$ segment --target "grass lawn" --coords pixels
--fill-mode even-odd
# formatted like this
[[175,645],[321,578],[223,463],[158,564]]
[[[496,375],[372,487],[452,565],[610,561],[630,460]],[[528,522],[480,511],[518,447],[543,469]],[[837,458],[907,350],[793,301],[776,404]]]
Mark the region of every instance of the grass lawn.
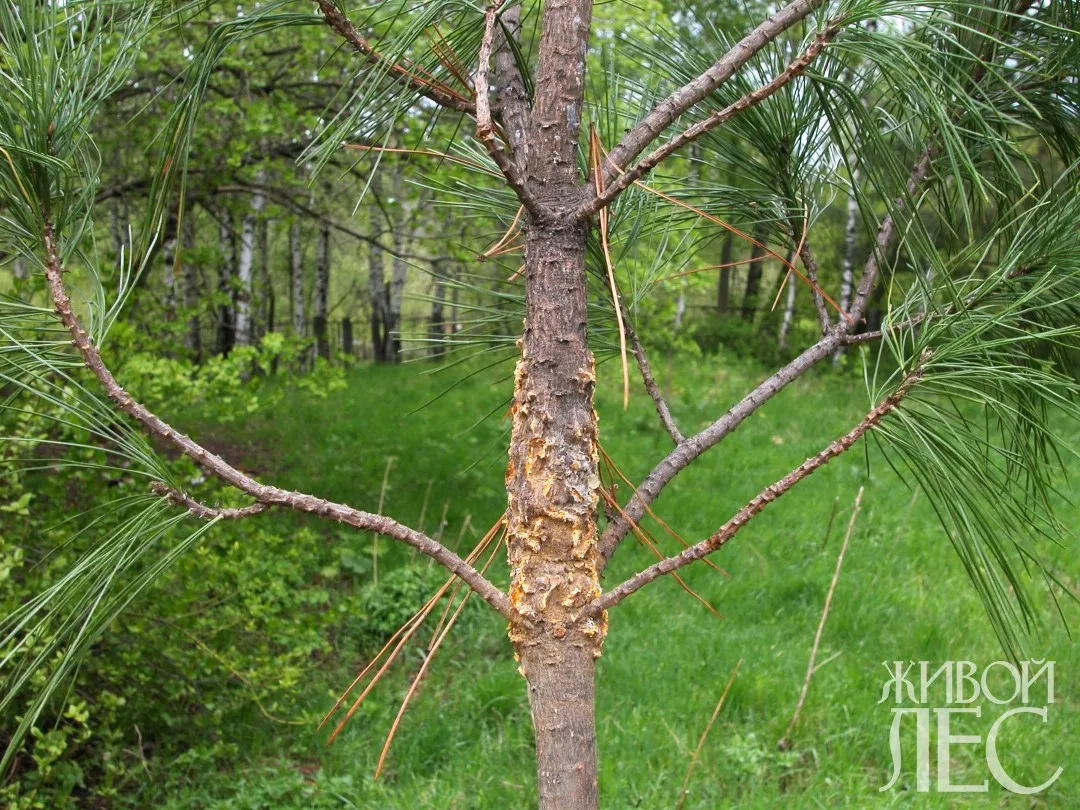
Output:
[[[1080,807],[1080,737],[1077,684],[1080,655],[1044,593],[1037,596],[1048,617],[1031,642],[1032,656],[1056,661],[1055,699],[1045,724],[1030,715],[1011,720],[999,739],[1000,760],[1017,781],[1034,786],[1064,768],[1054,787],[1035,798],[1009,794],[990,777],[981,744],[952,746],[953,783],[990,782],[987,794],[916,793],[913,718],[904,718],[904,774],[893,791],[878,792],[891,776],[889,703],[878,704],[887,675],[882,661],[969,659],[981,667],[1003,657],[977,596],[926,498],[905,488],[881,457],[859,445],[777,502],[714,558],[730,579],[700,564],[686,570],[686,581],[724,615],[718,620],[670,580],[653,584],[615,609],[597,675],[601,805],[606,808],[675,808],[692,751],[734,665],[742,658],[741,671],[702,751],[684,807]],[[478,609],[450,636],[403,721],[381,780],[371,779],[382,741],[421,658],[414,653],[382,683],[332,746],[312,727],[273,724],[258,713],[222,731],[243,751],[211,772],[159,774],[142,799],[162,808],[528,808],[535,799],[531,731],[524,688],[498,616]],[[239,455],[265,479],[374,510],[389,456],[393,457],[383,510],[392,516],[434,532],[445,509],[444,541],[470,545],[503,511],[507,381],[482,375],[469,379],[426,408],[410,413],[456,377],[419,375],[422,366],[353,369],[347,387],[319,400],[295,394],[243,424],[211,429],[213,440]],[[861,381],[827,375],[792,385],[671,485],[654,509],[691,543],[710,533],[749,498],[854,424],[869,405]],[[601,366],[598,400],[602,444],[630,479],[637,481],[670,448],[648,399],[637,392],[624,413],[615,363]],[[671,406],[687,434],[716,418],[761,375],[761,371],[713,358],[676,364],[669,386]],[[853,500],[861,484],[866,488],[818,656],[819,663],[790,752],[776,748],[794,708]],[[296,691],[295,714],[327,708],[363,662],[346,654],[336,660],[312,661],[308,679]],[[610,586],[651,561],[649,551],[628,539],[605,575]],[[955,717],[952,733],[986,735],[1000,708],[984,702],[981,717]],[[1075,584],[1080,573],[1075,554],[1047,547],[1064,580]],[[387,573],[409,557],[384,541],[378,564]],[[357,548],[370,555],[371,538],[356,535]],[[256,520],[296,522],[295,516],[270,514]],[[1066,603],[1065,616],[1075,625],[1080,610]]]

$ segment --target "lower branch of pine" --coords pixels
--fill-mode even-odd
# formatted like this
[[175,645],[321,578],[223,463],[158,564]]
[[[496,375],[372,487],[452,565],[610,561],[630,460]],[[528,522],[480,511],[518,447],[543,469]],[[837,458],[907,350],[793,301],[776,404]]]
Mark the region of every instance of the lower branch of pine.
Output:
[[907,374],[895,392],[869,411],[865,417],[850,431],[817,454],[809,458],[781,479],[763,490],[743,507],[712,536],[674,556],[665,559],[636,574],[615,588],[602,594],[588,607],[591,614],[597,615],[612,607],[654,580],[703,558],[719,549],[769,505],[825,464],[853,447],[862,436],[896,408],[922,376],[922,367],[928,359],[924,357],[916,368]]
[[[64,269],[53,224],[46,222],[44,235],[46,281],[56,314],[72,336],[72,343],[101,385],[106,396],[118,409],[141,424],[145,431],[171,445],[190,458],[207,473],[251,497],[264,507],[281,506],[315,515],[398,540],[427,555],[463,580],[489,604],[508,619],[511,615],[508,597],[475,569],[453,552],[425,535],[385,516],[372,514],[320,498],[259,483],[175,429],[134,399],[121,387],[103,361],[99,352],[75,315],[63,281]],[[187,496],[165,487],[158,494],[176,501],[202,518],[242,517],[255,512],[255,506],[216,514]]]

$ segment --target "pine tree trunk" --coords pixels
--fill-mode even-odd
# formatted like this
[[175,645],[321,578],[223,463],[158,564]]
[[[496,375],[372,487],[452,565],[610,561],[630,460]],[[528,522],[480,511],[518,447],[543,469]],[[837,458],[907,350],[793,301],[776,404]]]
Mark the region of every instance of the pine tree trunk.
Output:
[[233,298],[233,277],[235,273],[235,235],[230,211],[221,211],[220,228],[219,234],[221,254],[219,266],[217,291],[220,298],[218,313],[215,350],[218,355],[227,355],[235,343],[235,327]]
[[330,355],[327,327],[330,262],[330,231],[328,223],[324,222],[320,226],[319,239],[317,245],[313,310],[313,323],[317,354],[324,359],[329,359]]
[[521,342],[522,357],[517,366],[508,474],[508,552],[512,578],[510,596],[520,618],[510,629],[527,683],[536,739],[541,810],[592,810],[598,805],[593,697],[594,658],[599,654],[604,634],[603,624],[577,615],[600,591],[595,513],[598,497],[597,425],[593,402],[595,367],[586,331],[585,226],[563,228],[530,227],[526,247],[526,323]]
[[[597,417],[593,406],[595,363],[587,342],[586,223],[556,221],[529,221],[525,247],[526,316],[516,371],[508,471],[507,545],[511,576],[510,600],[516,613],[509,632],[527,682],[537,750],[539,810],[595,810],[598,802],[593,675],[605,633],[606,617],[596,620],[582,615],[587,604],[600,592],[596,516],[598,493]],[[538,197],[555,208],[580,195],[577,155],[584,77],[583,63],[591,17],[590,0],[550,0],[545,4],[536,73],[527,178]]]

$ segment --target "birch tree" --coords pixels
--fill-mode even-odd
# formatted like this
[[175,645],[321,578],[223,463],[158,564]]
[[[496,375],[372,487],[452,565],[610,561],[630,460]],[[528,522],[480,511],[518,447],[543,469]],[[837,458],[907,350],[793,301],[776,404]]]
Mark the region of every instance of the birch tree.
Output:
[[253,282],[256,254],[256,231],[259,224],[259,218],[265,206],[266,199],[261,187],[265,180],[265,171],[260,171],[257,180],[257,188],[251,199],[250,209],[244,216],[241,227],[239,258],[236,266],[237,286],[235,297],[235,344],[243,346],[250,345],[253,341],[254,334],[251,313],[251,303],[253,299]]
[[[182,99],[167,122],[152,203],[133,256],[146,257],[161,231],[170,193],[183,187],[185,161],[208,77],[231,44],[281,27],[325,25],[327,38],[353,52],[358,85],[346,111],[326,123],[305,156],[320,166],[362,132],[375,153],[399,118],[418,108],[453,116],[471,141],[429,150],[474,168],[471,204],[517,220],[524,249],[520,307],[505,316],[522,323],[510,411],[505,511],[494,524],[506,547],[510,578],[506,587],[433,538],[388,517],[253,479],[133,398],[111,370],[108,331],[123,312],[124,294],[95,287],[90,309],[77,299],[72,277],[93,286],[96,275],[85,224],[93,216],[94,150],[88,122],[138,56],[140,34],[160,21],[148,3],[1,5],[4,171],[0,176],[3,240],[27,259],[48,289],[44,302],[4,302],[6,368],[28,396],[51,396],[57,380],[70,385],[63,401],[99,447],[122,455],[153,483],[123,532],[2,623],[10,667],[5,704],[28,689],[37,695],[14,737],[17,741],[116,614],[175,557],[223,520],[255,520],[271,509],[303,512],[410,546],[459,579],[507,622],[534,724],[540,810],[592,810],[599,806],[594,681],[607,633],[619,631],[619,604],[650,584],[721,551],[755,518],[820,468],[872,435],[900,473],[919,483],[941,516],[1005,649],[1018,654],[1034,610],[1028,579],[1042,580],[1039,540],[1065,535],[1050,509],[1057,432],[1049,419],[1075,415],[1080,259],[1076,102],[1078,47],[1072,4],[993,0],[978,3],[796,0],[755,21],[733,18],[721,36],[639,41],[634,66],[648,77],[586,76],[592,45],[592,0],[550,0],[538,6],[496,1],[484,8],[443,0],[397,7],[376,43],[365,36],[370,8],[315,0],[315,15],[294,4],[262,4],[217,29],[208,47],[194,59]],[[700,430],[686,435],[652,378],[645,346],[633,336],[634,312],[611,244],[633,244],[672,216],[709,216],[707,200],[680,198],[678,165],[683,147],[698,141],[703,161],[725,167],[738,156],[714,148],[713,131],[727,130],[749,155],[780,155],[795,148],[773,117],[797,93],[803,130],[822,129],[828,146],[802,154],[815,174],[825,162],[853,155],[881,211],[865,225],[872,247],[845,310],[819,282],[807,241],[785,269],[823,303],[823,334]],[[866,347],[866,414],[841,436],[821,436],[821,450],[764,488],[708,536],[620,581],[601,579],[609,562],[674,478],[719,444],[776,394],[844,346]],[[614,321],[623,362],[631,352],[672,446],[604,522],[595,402],[595,335]],[[243,507],[204,504],[155,447],[183,455],[244,498]],[[917,281],[892,294],[882,329],[866,331],[863,317],[886,272],[902,260]],[[808,224],[824,204],[808,185],[768,201]],[[956,249],[938,247],[929,223],[963,234]],[[424,34],[437,21],[455,55],[451,58]],[[1036,139],[1054,161],[1039,166],[1024,145]],[[42,348],[34,336],[60,327],[66,338]],[[847,83],[838,80],[855,62],[875,67]],[[663,189],[649,183],[660,166],[669,171]],[[536,15],[536,37],[520,22],[525,11]],[[122,42],[114,59],[100,59],[102,47]],[[760,238],[759,255],[784,263]],[[865,19],[893,21],[868,32]],[[123,278],[136,278],[142,268],[135,260]],[[776,56],[797,54],[774,72]]]

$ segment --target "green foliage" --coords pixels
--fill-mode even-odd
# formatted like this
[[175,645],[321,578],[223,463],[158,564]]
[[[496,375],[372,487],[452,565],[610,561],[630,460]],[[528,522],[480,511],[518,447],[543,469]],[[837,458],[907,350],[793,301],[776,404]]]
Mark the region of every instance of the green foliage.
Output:
[[[371,540],[273,511],[254,520],[217,526],[98,640],[72,683],[43,714],[18,757],[4,800],[18,807],[214,808],[435,807],[485,808],[528,805],[533,776],[525,687],[506,651],[505,624],[484,609],[469,610],[434,662],[391,750],[388,776],[378,783],[370,778],[385,733],[421,659],[412,647],[333,746],[324,748],[314,726],[373,651],[443,581],[440,573],[383,543],[378,588],[371,583]],[[888,714],[877,707],[886,659],[1000,658],[1000,648],[958,557],[942,535],[926,492],[896,496],[894,475],[872,449],[869,479],[861,452],[837,460],[788,496],[717,558],[733,579],[704,568],[687,571],[688,582],[728,617],[719,624],[671,582],[635,594],[615,616],[598,677],[602,785],[616,807],[673,805],[690,753],[737,657],[744,667],[703,751],[686,807],[705,809],[726,805],[814,807],[823,796],[835,807],[886,807],[891,800],[875,790],[889,779]],[[265,479],[337,497],[352,491],[377,499],[388,452],[397,456],[387,497],[388,513],[416,520],[433,477],[425,524],[431,529],[449,500],[447,538],[452,542],[466,514],[497,516],[504,494],[486,482],[503,463],[499,449],[480,475],[462,472],[504,436],[496,420],[483,424],[465,444],[449,442],[491,398],[488,384],[475,377],[400,428],[401,409],[382,394],[390,386],[403,401],[424,402],[440,385],[409,368],[361,369],[317,405],[295,389],[216,434],[238,461],[256,464]],[[687,540],[705,536],[767,482],[774,480],[860,417],[865,407],[858,383],[832,375],[795,384],[666,493],[657,512]],[[35,471],[15,476],[40,496],[28,501],[29,520],[2,521],[5,550],[21,548],[36,567],[23,564],[0,587],[4,610],[65,570],[92,537],[65,546],[72,526],[47,530],[67,514],[66,477]],[[687,430],[702,427],[763,372],[723,351],[691,363],[676,355],[668,384],[671,404]],[[649,400],[637,389],[623,412],[618,369],[605,363],[600,380],[601,441],[626,474],[636,478],[666,446]],[[841,653],[815,675],[792,754],[775,750],[794,704],[849,504],[860,482],[868,485],[818,660]],[[1047,724],[1033,724],[1021,760],[1072,767],[1080,758],[1065,705],[1054,704]],[[1049,622],[1032,652],[1069,672],[1080,663],[1064,629]],[[143,489],[86,473],[70,488],[89,505],[107,491]],[[649,551],[627,544],[609,574],[618,578],[650,561]],[[1074,583],[1080,574],[1067,549],[1050,546],[1046,552],[1058,576]],[[1066,782],[1045,797],[1049,807],[1072,807],[1075,791]],[[314,416],[326,454],[308,465]],[[354,454],[358,442],[378,448],[368,464]],[[823,543],[835,497],[841,499],[828,541]],[[971,807],[989,807],[1003,797],[994,793]],[[22,414],[43,432],[54,423]],[[9,482],[0,501],[19,500]],[[1047,596],[1031,594],[1043,615]],[[1061,605],[1072,623],[1078,609]],[[183,426],[200,436],[205,424]]]

